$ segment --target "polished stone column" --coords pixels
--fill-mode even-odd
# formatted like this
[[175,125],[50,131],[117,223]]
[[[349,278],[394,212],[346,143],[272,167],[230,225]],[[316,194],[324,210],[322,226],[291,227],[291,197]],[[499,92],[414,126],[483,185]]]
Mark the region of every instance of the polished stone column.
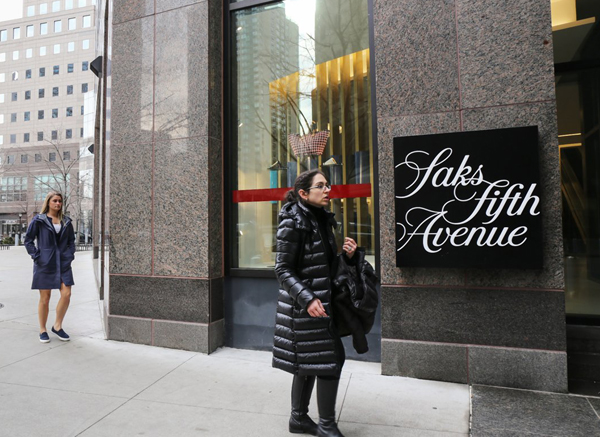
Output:
[[[384,374],[467,383],[517,387],[561,392],[567,390],[562,232],[550,6],[550,1],[522,0],[444,0],[373,0],[376,83],[382,290],[382,369]],[[523,126],[538,125],[540,134],[544,262],[543,270],[501,270],[396,268],[395,260],[393,137]]]
[[118,340],[211,353],[223,343],[222,187],[222,49],[222,3],[215,0],[194,1],[190,0],[114,0],[113,19],[110,170],[110,283],[108,297],[108,338]]

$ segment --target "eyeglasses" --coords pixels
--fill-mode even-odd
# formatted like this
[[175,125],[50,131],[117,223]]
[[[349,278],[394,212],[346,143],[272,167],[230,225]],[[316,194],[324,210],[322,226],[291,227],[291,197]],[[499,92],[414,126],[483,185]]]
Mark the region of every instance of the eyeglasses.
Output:
[[319,185],[308,188],[306,191],[308,191],[312,189],[316,189],[323,190],[328,189],[326,190],[331,190],[331,186],[330,184],[326,184],[324,185]]

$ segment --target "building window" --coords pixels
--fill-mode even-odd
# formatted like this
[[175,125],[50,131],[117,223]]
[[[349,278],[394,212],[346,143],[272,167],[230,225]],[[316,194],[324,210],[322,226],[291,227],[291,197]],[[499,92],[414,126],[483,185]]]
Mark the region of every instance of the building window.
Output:
[[[57,174],[49,175],[42,175],[34,177],[34,183],[35,201],[43,201],[49,191],[55,190],[60,191],[61,187],[64,187],[68,185],[70,179],[69,175],[64,176]],[[52,152],[50,155],[54,154],[54,162],[56,159],[56,153]]]
[[85,7],[86,5],[86,0],[78,0],[78,6],[81,7]]
[[48,23],[46,22],[42,22],[44,23],[40,23],[40,35],[46,35],[48,32]]
[[5,73],[0,73],[0,83],[5,82]]
[[91,17],[90,15],[87,15],[83,16],[83,23],[82,27],[85,28],[91,27]]
[[58,131],[56,130],[52,130],[51,133],[51,139],[53,140],[57,140],[58,138]]
[[21,30],[20,27],[16,27],[18,28],[13,28],[13,39],[15,40],[20,39],[21,34]]
[[41,3],[39,7],[39,13],[42,14],[46,14],[48,12],[47,3]]
[[13,60],[18,60],[19,58],[19,51],[17,50],[15,51],[13,51]]
[[5,62],[6,60],[6,53],[0,53],[0,62]]
[[56,152],[50,152],[49,155],[49,162],[55,162],[56,160]]
[[73,42],[68,42],[68,52],[73,52],[75,49],[75,43]]
[[27,26],[26,27],[26,37],[33,37],[34,35],[34,27],[33,25],[29,25]]
[[55,21],[54,22],[54,32],[56,33],[60,33],[62,30],[62,20],[57,20]]
[[[0,145],[3,145],[4,143],[4,136],[2,135],[0,135]],[[2,163],[1,156],[0,158],[0,164]]]
[[57,65],[56,64],[53,68],[53,73],[54,75],[58,75],[60,70],[59,66]]
[[4,122],[4,114],[0,114],[0,124],[3,124]]
[[16,142],[16,134],[10,134],[10,144],[15,144]]
[[39,50],[40,57],[41,56],[45,56],[47,54],[47,50],[45,46],[41,46]]
[[43,120],[44,118],[44,110],[38,110],[38,120]]
[[0,30],[0,42],[8,41],[7,40],[7,30],[3,29],[5,30]]
[[69,18],[68,21],[68,30],[75,30],[76,28],[76,18]]
[[[24,142],[26,143],[30,142],[30,134],[28,133],[24,133]],[[21,162],[23,163],[23,159]],[[23,155],[26,156],[28,155]]]
[[17,71],[13,71],[11,77],[12,75],[12,81],[17,81],[19,77],[19,73]]
[[16,92],[12,92],[11,95],[11,101],[14,102],[18,100],[18,93]]
[[68,68],[67,72],[69,73],[73,73],[74,71],[74,65],[75,64],[71,63],[69,65],[68,63]]
[[88,92],[88,83],[83,83],[82,86],[82,93],[84,93]]
[[[9,176],[7,177],[2,177],[0,180],[0,202],[27,201],[27,177],[17,177]],[[13,158],[13,164],[14,162],[14,156]]]
[[27,79],[31,79],[32,75],[32,71],[31,69],[27,69],[26,71],[26,75],[25,78]]
[[82,64],[82,71],[88,71],[89,66],[89,62],[87,61],[83,61]]
[[[39,141],[43,141],[44,137],[43,131],[42,133],[41,131],[37,133],[37,140]],[[36,157],[36,162],[38,162],[37,159]],[[36,156],[37,158],[37,155]],[[40,156],[41,158],[41,155]]]
[[52,108],[52,118],[58,118],[58,108],[54,108],[53,110]]
[[52,2],[52,12],[56,12],[60,11],[60,0],[57,0]]
[[26,111],[25,113],[24,111],[24,121],[30,121],[30,111]]
[[27,17],[31,17],[35,15],[35,6],[33,5],[27,7]]
[[45,97],[45,90],[46,89],[42,88],[38,90],[38,98],[40,98],[40,99]]
[[80,110],[81,115],[84,115],[84,105],[81,105],[81,112]]
[[80,128],[80,138],[83,138],[84,134],[84,128]]
[[90,40],[88,39],[82,41],[82,49],[85,50],[89,49],[90,45]]
[[31,91],[29,90],[27,91],[25,91],[25,100],[30,100],[31,98]]
[[67,95],[69,95],[73,94],[73,85],[67,85]]
[[59,87],[53,87],[52,90],[52,97],[56,97],[59,96]]
[[73,108],[71,107],[67,107],[66,110],[66,116],[68,117],[72,117],[73,115]]
[[73,0],[65,0],[65,10],[68,10],[73,9]]
[[65,133],[66,139],[71,139],[72,137],[72,129],[66,129],[66,135]]
[[63,151],[63,161],[70,161],[70,151]]
[[[38,153],[37,152],[34,156],[34,160],[37,164],[37,162],[41,162],[42,160],[42,155]],[[40,132],[39,134],[38,132],[38,140],[40,140],[39,137]]]
[[28,48],[27,50],[26,48],[26,58],[32,58],[33,54],[33,50],[32,48]]
[[11,122],[17,122],[17,113],[11,113]]
[[45,77],[45,67],[40,67],[39,70],[39,77]]
[[[272,4],[232,12],[232,29],[241,29],[232,33],[232,79],[232,118],[237,121],[232,128],[231,148],[234,177],[232,189],[249,196],[246,190],[286,189],[302,171],[320,167],[331,184],[352,187],[356,184],[371,184],[373,149],[370,101],[370,77],[369,28],[355,23],[368,23],[368,1],[362,0],[333,2],[338,6],[334,18],[325,13],[325,1],[318,1],[312,15],[304,14],[293,21],[286,17],[286,6],[296,2],[285,0],[279,3],[285,8],[274,15]],[[267,268],[275,263],[275,237],[278,224],[277,215],[283,204],[278,198],[266,201],[244,201],[231,204],[233,221],[231,230],[230,266],[238,268]],[[355,239],[359,246],[364,247],[368,261],[374,265],[375,249],[374,221],[375,215],[373,198],[356,193],[342,199],[331,199],[330,206],[340,224],[333,233],[340,248],[345,235]],[[313,150],[310,157],[303,155],[299,149],[290,147],[288,136],[296,133],[299,143],[311,141],[310,131],[323,136],[323,149]],[[258,71],[280,69],[267,78]],[[276,30],[286,37],[274,39],[270,34]],[[318,31],[306,31],[311,26]]]
[[60,48],[61,48],[60,44],[54,44],[53,49],[53,53],[56,54],[60,54]]

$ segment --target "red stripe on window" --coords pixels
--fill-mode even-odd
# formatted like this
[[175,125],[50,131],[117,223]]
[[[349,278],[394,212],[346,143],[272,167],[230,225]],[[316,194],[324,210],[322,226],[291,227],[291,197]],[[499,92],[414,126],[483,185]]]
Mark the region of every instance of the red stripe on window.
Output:
[[[277,188],[273,189],[239,190],[233,190],[233,203],[272,201],[278,201],[282,200],[285,194],[290,188]],[[347,184],[343,185],[333,185],[330,194],[330,199],[343,198],[352,198],[371,197],[371,184]]]

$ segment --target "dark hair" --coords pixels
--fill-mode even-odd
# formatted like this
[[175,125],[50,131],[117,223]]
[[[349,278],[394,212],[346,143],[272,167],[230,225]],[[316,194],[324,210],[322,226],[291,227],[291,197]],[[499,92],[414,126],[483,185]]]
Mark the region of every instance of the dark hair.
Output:
[[301,190],[307,191],[312,185],[313,178],[318,174],[322,175],[326,178],[325,174],[319,169],[316,169],[302,172],[296,179],[294,184],[294,188],[290,190],[285,194],[284,199],[285,202],[302,201],[302,200],[298,192]]

